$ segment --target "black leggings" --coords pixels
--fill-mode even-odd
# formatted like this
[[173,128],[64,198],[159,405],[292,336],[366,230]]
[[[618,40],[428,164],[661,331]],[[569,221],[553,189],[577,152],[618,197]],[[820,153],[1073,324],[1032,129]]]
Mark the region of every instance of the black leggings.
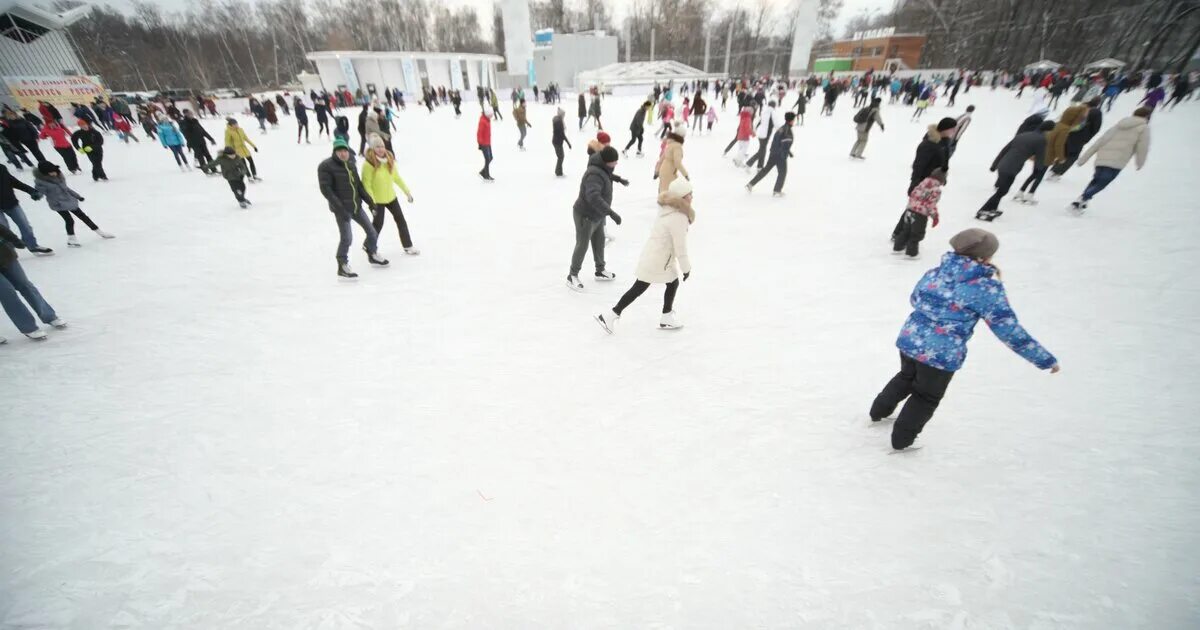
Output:
[[408,227],[400,205],[398,199],[395,199],[386,204],[381,204],[374,209],[372,224],[377,234],[379,234],[385,221],[386,215],[385,209],[391,213],[397,226],[402,245],[406,249],[413,246]]
[[1033,171],[1029,177],[1025,180],[1020,189],[1023,193],[1028,187],[1031,194],[1036,193],[1038,187],[1042,181],[1047,170],[1047,166],[1035,166]]
[[250,172],[252,178],[257,178],[257,173],[256,166],[254,160],[252,156],[249,155],[245,157],[248,164]]
[[298,126],[297,131],[297,141],[299,144],[300,137],[302,133],[307,141],[308,140],[309,134],[309,125],[307,119],[297,121]]
[[243,178],[240,177],[234,180],[227,180],[231,190],[238,201],[241,202],[245,201],[246,185]]
[[[627,307],[647,290],[651,284],[637,279],[632,286],[620,299],[618,303],[612,310],[619,316],[623,311]],[[663,313],[670,313],[673,309],[673,302],[679,286],[679,280],[677,279],[667,284],[664,294]]]
[[642,129],[637,131],[631,131],[632,135],[630,140],[624,150],[626,151],[633,146],[636,141],[638,153],[642,153],[644,132]]
[[327,119],[323,120],[319,119],[318,122],[318,134],[319,136],[323,131],[326,135],[330,135],[329,123]]
[[202,141],[200,143],[191,147],[195,161],[198,166],[204,166],[213,160],[206,144]]
[[96,230],[100,228],[80,209],[76,209],[69,212],[65,211],[57,211],[64,221],[67,234],[72,237],[75,234],[74,229],[74,221],[71,215],[73,215],[81,220],[89,229]]

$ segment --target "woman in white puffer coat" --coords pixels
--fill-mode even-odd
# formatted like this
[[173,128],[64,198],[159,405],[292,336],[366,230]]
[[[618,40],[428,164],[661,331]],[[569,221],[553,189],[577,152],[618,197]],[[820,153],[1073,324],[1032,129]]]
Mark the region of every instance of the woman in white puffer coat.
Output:
[[623,310],[644,293],[651,283],[666,283],[660,329],[677,329],[682,327],[674,318],[673,302],[681,280],[685,281],[690,277],[691,266],[687,248],[687,236],[689,225],[694,222],[695,214],[691,205],[693,188],[687,179],[680,178],[674,180],[658,199],[660,209],[649,239],[642,252],[636,272],[636,280],[633,285],[621,298],[611,312],[596,315],[595,320],[611,335]]

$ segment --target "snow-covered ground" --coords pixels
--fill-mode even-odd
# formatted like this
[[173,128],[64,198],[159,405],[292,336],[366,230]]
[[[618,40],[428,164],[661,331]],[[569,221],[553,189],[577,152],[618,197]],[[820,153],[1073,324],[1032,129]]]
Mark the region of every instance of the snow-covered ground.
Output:
[[[659,286],[630,308],[611,338],[590,319],[626,290],[654,214],[653,142],[643,159],[622,160],[614,205],[626,219],[607,255],[618,282],[592,284],[590,255],[584,265],[585,295],[563,287],[573,243],[571,212],[589,133],[574,135],[566,179],[553,179],[549,105],[530,105],[530,151],[518,152],[511,114],[494,126],[496,184],[479,182],[473,102],[462,119],[411,107],[399,117],[398,163],[417,200],[404,206],[421,256],[404,257],[390,217],[381,242],[392,268],[368,268],[358,229],[351,259],[363,277],[353,284],[335,278],[336,229],[314,178],[329,143],[296,146],[292,118],[263,138],[247,119],[265,182],[250,187],[253,209],[239,211],[223,179],[176,171],[169,152],[154,144],[108,145],[110,184],[72,177],[92,217],[119,238],[102,242],[81,226],[82,249],[67,250],[61,223],[42,203],[21,198],[42,240],[59,253],[22,264],[71,327],[36,345],[0,320],[0,352],[0,627],[85,629],[514,628],[1182,629],[1200,627],[1200,425],[1197,421],[1200,230],[1195,183],[1200,102],[1155,116],[1148,166],[1123,173],[1081,219],[1064,211],[1092,174],[1090,165],[1042,186],[1040,207],[1014,206],[991,227],[1003,243],[997,259],[1024,325],[1062,360],[1062,374],[1041,373],[1004,348],[983,326],[917,452],[891,456],[887,426],[870,426],[866,407],[898,365],[894,343],[913,284],[991,192],[990,161],[1023,118],[1031,99],[978,89],[910,124],[910,109],[885,105],[886,133],[874,132],[863,163],[847,159],[854,136],[848,98],[832,119],[810,114],[798,135],[785,199],[772,199],[769,178],[750,196],[741,187],[748,177],[719,155],[737,125],[731,106],[711,136],[688,137],[685,160],[696,185],[697,220],[690,234],[694,272],[676,300],[683,331],[658,332]],[[972,103],[979,110],[953,161],[939,228],[930,231],[918,264],[892,258],[887,237],[904,204],[910,161],[925,126]],[[636,98],[605,101],[605,119],[622,147]],[[1105,128],[1132,110],[1137,97],[1125,95],[1105,118]]]

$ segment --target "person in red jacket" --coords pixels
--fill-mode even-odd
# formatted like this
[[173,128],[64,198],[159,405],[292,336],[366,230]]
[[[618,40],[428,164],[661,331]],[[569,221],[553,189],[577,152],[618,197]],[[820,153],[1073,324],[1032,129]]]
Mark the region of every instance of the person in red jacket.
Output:
[[68,130],[59,122],[51,118],[43,127],[39,139],[51,139],[54,149],[62,158],[65,165],[73,175],[81,171],[73,148]]
[[734,163],[740,167],[748,167],[747,164],[751,142],[754,137],[753,126],[753,107],[747,106],[742,108],[739,114],[739,123],[735,140],[737,143],[737,153],[734,158]]
[[493,160],[491,145],[491,122],[487,112],[487,108],[482,108],[481,115],[478,123],[477,132],[477,144],[484,157],[484,166],[478,175],[485,181],[494,181],[490,174],[490,164]]
[[126,143],[131,139],[136,142],[141,142],[132,131],[131,122],[120,114],[114,111],[113,114],[113,125],[117,132],[120,139]]

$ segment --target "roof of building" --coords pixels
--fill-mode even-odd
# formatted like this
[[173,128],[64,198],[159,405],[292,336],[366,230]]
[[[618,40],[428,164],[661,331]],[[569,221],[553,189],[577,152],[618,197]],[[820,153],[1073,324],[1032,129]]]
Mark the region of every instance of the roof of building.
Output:
[[724,76],[719,73],[708,73],[676,61],[665,60],[659,61],[625,62],[611,64],[592,70],[579,73],[577,85],[603,83],[609,85],[647,83],[656,81],[685,80],[701,78],[713,78]]
[[390,60],[406,58],[445,59],[463,59],[489,61],[498,63],[504,61],[503,57],[492,54],[441,52],[419,51],[318,51],[307,53],[306,58],[313,61],[346,58]]
[[46,29],[55,30],[62,30],[86,15],[92,8],[86,4],[66,11],[52,11],[34,3],[30,0],[0,0],[0,14],[11,14],[16,17],[26,20]]
[[1100,69],[1116,69],[1124,67],[1126,63],[1114,58],[1105,58],[1085,65],[1084,68],[1089,69],[1097,68]]
[[1063,65],[1050,60],[1043,59],[1033,63],[1029,64],[1024,67],[1025,70],[1044,70],[1048,69],[1053,70],[1061,67]]

